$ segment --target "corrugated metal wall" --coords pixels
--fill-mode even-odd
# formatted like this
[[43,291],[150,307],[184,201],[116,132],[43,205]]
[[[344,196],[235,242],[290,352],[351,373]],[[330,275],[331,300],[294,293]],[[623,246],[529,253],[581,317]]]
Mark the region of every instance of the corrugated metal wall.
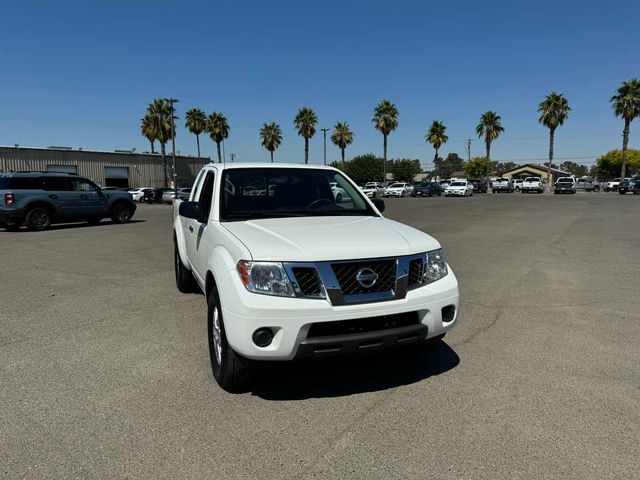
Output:
[[[38,171],[47,171],[47,165],[76,165],[78,174],[105,186],[105,167],[127,167],[129,171],[129,187],[164,187],[163,163],[160,155],[127,153],[47,149],[20,147],[0,147],[0,172],[33,170]],[[209,162],[209,158],[176,156],[176,172],[179,186],[190,186],[201,168]],[[172,169],[172,161],[171,156],[167,154],[167,162],[169,181],[171,181]]]

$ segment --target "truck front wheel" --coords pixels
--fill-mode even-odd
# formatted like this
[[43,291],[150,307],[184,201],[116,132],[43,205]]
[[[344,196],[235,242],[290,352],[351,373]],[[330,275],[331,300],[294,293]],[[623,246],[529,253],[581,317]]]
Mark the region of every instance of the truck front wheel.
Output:
[[208,315],[208,329],[209,351],[211,364],[213,375],[220,387],[231,393],[238,393],[245,392],[250,385],[252,378],[252,371],[242,364],[242,360],[230,347],[227,341],[223,318],[217,288],[213,286],[207,296]]

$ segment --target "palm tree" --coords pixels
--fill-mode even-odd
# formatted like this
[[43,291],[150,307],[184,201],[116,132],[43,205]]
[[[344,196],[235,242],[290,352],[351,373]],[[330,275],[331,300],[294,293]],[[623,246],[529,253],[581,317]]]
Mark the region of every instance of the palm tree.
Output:
[[206,131],[210,134],[210,138],[217,144],[217,152],[219,163],[222,162],[220,143],[229,136],[229,130],[230,130],[227,119],[224,114],[217,112],[213,112],[208,118]]
[[149,141],[151,149],[151,153],[155,154],[155,142],[157,139],[157,132],[155,128],[155,123],[152,117],[147,114],[141,119],[141,123],[140,127],[142,135]]
[[262,146],[266,148],[270,152],[271,162],[273,164],[273,155],[274,151],[278,148],[282,141],[282,134],[280,126],[274,122],[269,123],[264,123],[260,131],[261,142]]
[[332,133],[331,138],[332,142],[341,150],[342,164],[344,168],[345,162],[345,148],[353,142],[354,135],[352,131],[351,131],[347,122],[337,122]]
[[438,151],[440,147],[448,141],[448,137],[445,133],[446,131],[446,127],[442,121],[433,121],[427,132],[425,137],[426,141],[432,145],[435,150],[434,160],[437,160],[438,156]]
[[[166,144],[171,137],[172,124],[171,113],[171,104],[165,99],[155,99],[147,106],[147,115],[152,120],[156,134],[156,138],[159,142],[161,147],[161,154],[163,163],[164,175],[164,186],[168,188],[168,171],[166,155]],[[177,119],[174,115],[173,120]]]
[[540,114],[538,121],[549,129],[550,136],[549,151],[549,159],[547,167],[547,183],[551,189],[551,168],[554,150],[554,145],[555,129],[559,126],[563,125],[564,121],[568,118],[568,114],[571,109],[566,98],[561,94],[551,91],[539,105],[538,111]]
[[205,131],[207,124],[207,118],[205,112],[197,108],[193,108],[188,110],[185,114],[185,126],[190,132],[196,136],[197,144],[197,154],[200,158],[200,152],[199,135]]
[[622,159],[621,174],[622,181],[626,174],[626,162],[630,123],[635,118],[640,117],[640,79],[634,78],[624,82],[617,90],[616,94],[611,97],[610,101],[612,105],[615,115],[624,119]]
[[318,121],[315,113],[310,107],[301,107],[294,119],[294,124],[297,130],[299,136],[303,136],[305,141],[304,156],[305,164],[308,164],[309,156],[309,139],[313,137],[315,133],[315,127]]
[[374,108],[374,116],[372,119],[376,129],[380,131],[383,135],[384,140],[383,147],[384,158],[383,177],[383,181],[386,182],[387,156],[387,136],[398,127],[398,110],[396,106],[388,100],[384,99]]
[[489,183],[490,166],[491,164],[490,157],[490,150],[492,141],[498,138],[499,134],[505,131],[501,123],[501,117],[495,112],[491,111],[487,111],[482,114],[479,122],[476,128],[476,132],[479,138],[484,137],[486,149],[487,169],[487,174],[486,178]]

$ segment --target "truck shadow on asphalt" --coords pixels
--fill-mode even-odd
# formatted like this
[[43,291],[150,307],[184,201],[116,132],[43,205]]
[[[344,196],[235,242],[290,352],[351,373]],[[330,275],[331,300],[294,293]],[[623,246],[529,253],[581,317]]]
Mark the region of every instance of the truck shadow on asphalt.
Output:
[[[86,222],[72,223],[65,223],[53,224],[48,228],[41,232],[72,229],[85,228],[96,228],[108,226],[114,227],[119,226],[125,226],[129,224],[142,223],[146,222],[146,220],[141,219],[139,220],[130,220],[129,222],[122,224],[117,224],[111,221],[105,221],[95,224],[90,224]],[[19,230],[10,232],[11,231],[3,231],[1,226],[0,228],[0,232],[7,234],[36,233],[42,233],[40,232],[34,232],[27,229],[23,226]]]
[[445,373],[454,368],[461,362],[457,353],[442,340],[437,340],[433,344],[373,357],[318,363],[303,363],[284,366],[269,370],[259,371],[254,386],[252,394],[266,400],[285,401],[344,396],[368,392],[374,392],[415,383]]

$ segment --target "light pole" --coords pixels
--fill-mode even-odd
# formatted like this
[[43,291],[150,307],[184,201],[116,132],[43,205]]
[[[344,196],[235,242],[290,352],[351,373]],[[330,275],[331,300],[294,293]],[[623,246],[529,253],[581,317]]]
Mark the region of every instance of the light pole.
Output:
[[325,167],[327,163],[326,160],[327,160],[326,153],[326,132],[330,130],[327,128],[322,128],[324,140],[324,163]]
[[172,146],[172,166],[173,172],[174,194],[174,198],[177,198],[177,179],[175,159],[175,137],[174,114],[174,103],[178,103],[180,101],[174,98],[170,98],[166,100],[170,103],[171,113],[171,124]]

